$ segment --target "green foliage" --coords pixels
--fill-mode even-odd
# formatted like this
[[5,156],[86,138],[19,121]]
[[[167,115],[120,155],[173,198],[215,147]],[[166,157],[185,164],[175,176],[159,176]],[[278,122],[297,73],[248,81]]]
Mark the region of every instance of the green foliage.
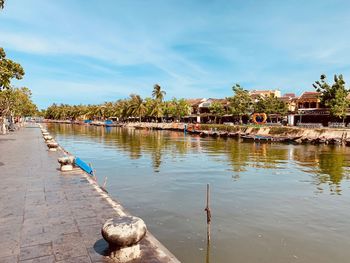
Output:
[[234,94],[234,96],[228,98],[228,99],[230,103],[230,112],[234,115],[239,116],[241,122],[242,120],[242,116],[251,114],[253,102],[251,97],[248,91],[243,89],[239,84],[234,84],[236,85],[232,87]]
[[141,122],[141,118],[145,116],[147,112],[147,110],[145,102],[143,100],[140,95],[131,94],[130,97],[128,108],[129,114],[132,116],[139,117],[139,118]]
[[215,129],[219,131],[234,132],[236,132],[240,130],[240,126],[232,126],[221,124],[200,124],[200,129],[203,130],[208,130]]
[[31,92],[27,87],[19,88],[14,88],[10,87],[0,92],[0,116],[5,116],[9,115],[16,116],[32,116],[36,114],[37,110],[36,105],[32,102],[31,97]]
[[346,114],[350,104],[347,98],[350,90],[345,87],[345,82],[342,75],[334,75],[334,82],[331,86],[327,81],[326,75],[322,74],[319,81],[316,81],[313,85],[317,92],[321,92],[320,99],[322,104],[329,108],[332,116],[345,120]]
[[213,102],[209,107],[209,109],[210,113],[214,115],[215,117],[214,123],[215,122],[216,124],[217,118],[218,116],[221,120],[221,117],[225,114],[225,110],[223,105],[219,102]]
[[[103,120],[107,118],[116,117],[123,121],[130,117],[137,118],[141,121],[143,117],[151,117],[162,118],[164,115],[164,107],[163,96],[166,94],[161,89],[159,85],[155,85],[153,92],[154,99],[148,98],[142,99],[140,95],[135,94],[131,94],[129,98],[116,101],[117,102],[106,102],[102,104],[94,105],[69,105],[65,104],[57,105],[55,103],[48,107],[45,113],[45,118],[52,119],[74,119],[72,120],[81,119],[98,119]],[[179,106],[183,107],[183,103],[180,99],[178,102]]]
[[21,65],[11,60],[6,58],[6,54],[3,48],[0,47],[0,91],[3,89],[7,89],[11,87],[11,80],[14,78],[20,80],[24,75],[25,74],[23,69]]
[[182,116],[183,117],[190,114],[190,106],[186,101],[185,99],[179,99],[173,98],[170,102],[166,103],[165,112],[169,113],[167,114],[174,117],[178,120],[180,120]]
[[259,97],[257,102],[255,103],[254,108],[254,112],[260,113],[273,114],[277,114],[284,115],[288,112],[288,108],[286,104],[283,101],[271,94],[270,96],[263,97]]

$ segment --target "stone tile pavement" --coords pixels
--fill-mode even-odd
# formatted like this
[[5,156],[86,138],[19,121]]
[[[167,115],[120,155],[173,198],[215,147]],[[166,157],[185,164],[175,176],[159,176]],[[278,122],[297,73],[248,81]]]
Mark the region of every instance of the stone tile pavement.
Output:
[[[57,159],[63,152],[48,152],[39,128],[34,126],[29,126],[12,134],[0,136],[0,263],[49,263],[53,262],[84,263],[115,262],[111,259],[107,244],[101,237],[101,225],[109,218],[114,217],[125,212],[121,205],[112,200],[97,187],[88,176],[78,169],[68,173],[61,173],[58,169]],[[142,258],[134,262],[180,262],[148,232],[145,237],[141,242]]]

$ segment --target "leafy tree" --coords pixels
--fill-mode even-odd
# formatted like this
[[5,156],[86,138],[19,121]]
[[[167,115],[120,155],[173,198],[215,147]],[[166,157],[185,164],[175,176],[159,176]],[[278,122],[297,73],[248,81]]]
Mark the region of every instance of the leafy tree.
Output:
[[0,47],[0,92],[2,89],[6,89],[11,87],[11,80],[14,78],[20,80],[24,75],[25,74],[23,69],[21,65],[11,60],[6,58],[6,54],[3,48]]
[[219,117],[221,121],[221,117],[225,114],[225,110],[223,105],[219,102],[214,102],[212,103],[211,104],[209,108],[210,113],[212,113],[215,117],[214,121],[216,124],[217,118],[218,117]]
[[320,81],[316,81],[313,85],[317,92],[320,92],[320,97],[321,103],[330,109],[330,114],[337,118],[342,118],[344,123],[346,115],[350,104],[347,98],[350,90],[345,87],[345,82],[342,75],[334,75],[334,82],[331,86],[327,81],[326,75],[322,74],[320,77]]
[[31,92],[28,88],[22,87],[24,88],[11,88],[13,87],[7,89],[0,92],[0,116],[10,116],[17,117],[26,116],[30,116],[34,115],[37,111],[36,105],[32,102],[31,97]]
[[4,8],[5,0],[0,0],[0,9],[3,9]]
[[236,85],[232,87],[233,93],[234,91],[234,96],[228,98],[228,99],[230,103],[230,113],[239,117],[240,123],[242,123],[242,118],[244,115],[248,115],[251,113],[252,109],[252,104],[253,102],[251,97],[248,91],[243,89],[239,84],[234,84]]
[[178,120],[187,115],[190,113],[190,106],[185,99],[179,99],[173,98],[168,104],[169,113],[173,116]]
[[267,96],[263,97],[261,95],[258,99],[258,100],[254,106],[254,110],[255,112],[266,113],[267,115],[272,114],[279,114],[283,116],[284,115],[288,112],[288,105],[278,98],[273,94],[269,95],[271,96]]

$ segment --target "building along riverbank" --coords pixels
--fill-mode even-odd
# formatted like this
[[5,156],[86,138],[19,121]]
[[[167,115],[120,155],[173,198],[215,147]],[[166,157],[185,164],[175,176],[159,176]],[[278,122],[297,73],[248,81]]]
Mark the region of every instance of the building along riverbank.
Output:
[[[63,173],[58,170],[57,158],[63,155],[62,151],[48,152],[38,126],[29,126],[9,135],[0,136],[0,181],[0,262],[90,262],[112,262],[108,245],[101,236],[101,228],[106,219],[129,213],[121,205],[113,200],[105,193],[80,169],[75,169],[70,172]],[[141,257],[140,262],[179,262],[151,233],[147,232],[146,237],[140,242],[141,250]]]

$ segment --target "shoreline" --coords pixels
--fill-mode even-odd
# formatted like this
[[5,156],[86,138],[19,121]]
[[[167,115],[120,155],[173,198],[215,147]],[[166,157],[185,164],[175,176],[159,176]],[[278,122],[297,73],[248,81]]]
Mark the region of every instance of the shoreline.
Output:
[[160,123],[138,122],[122,123],[106,124],[102,122],[96,122],[91,124],[87,124],[79,122],[52,120],[47,120],[44,122],[51,123],[71,124],[84,125],[88,125],[108,127],[118,127],[140,129],[165,130],[183,132],[186,130],[187,133],[204,137],[234,138],[238,138],[249,141],[270,142],[304,144],[324,144],[350,146],[350,129],[342,128],[330,128],[326,127],[322,128],[305,128],[290,126],[245,126],[217,124],[199,124],[177,123]]

